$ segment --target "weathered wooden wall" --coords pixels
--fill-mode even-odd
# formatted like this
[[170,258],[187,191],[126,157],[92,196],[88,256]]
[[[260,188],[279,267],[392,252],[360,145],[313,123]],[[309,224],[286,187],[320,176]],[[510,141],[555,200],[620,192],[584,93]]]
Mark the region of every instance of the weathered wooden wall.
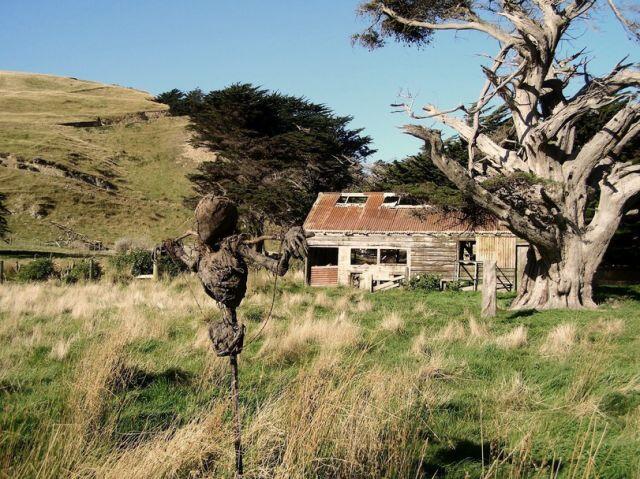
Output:
[[478,235],[476,239],[476,261],[495,260],[498,268],[516,268],[516,236]]
[[[317,234],[308,240],[311,247],[338,247],[338,284],[348,284],[351,273],[363,272],[375,268],[376,274],[381,277],[387,274],[405,274],[408,269],[410,275],[429,273],[440,275],[444,279],[451,279],[455,278],[458,255],[458,242],[464,240],[476,240],[477,260],[495,259],[500,268],[515,268],[515,237],[506,233],[476,235],[472,233],[394,234],[339,234],[335,233]],[[351,248],[395,248],[407,250],[407,265],[383,265],[371,266],[350,264]]]

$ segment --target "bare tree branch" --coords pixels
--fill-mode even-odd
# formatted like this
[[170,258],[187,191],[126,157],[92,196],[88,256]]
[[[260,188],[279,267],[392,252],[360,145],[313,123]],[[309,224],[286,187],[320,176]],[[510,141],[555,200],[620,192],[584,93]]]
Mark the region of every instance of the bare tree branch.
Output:
[[614,2],[613,0],[607,0],[609,5],[613,12],[616,17],[623,26],[627,31],[631,37],[637,41],[640,41],[640,25],[628,19],[621,11]]
[[517,38],[509,34],[496,25],[485,22],[479,19],[469,22],[449,22],[437,23],[427,22],[406,18],[398,14],[389,7],[382,5],[380,11],[399,23],[409,26],[422,28],[430,30],[473,30],[485,33],[495,38],[504,44],[513,44],[517,43]]
[[[516,153],[500,146],[484,134],[478,134],[474,140],[480,151],[492,159],[506,172],[525,171],[529,171],[527,164],[520,159]],[[444,124],[454,129],[461,137],[467,141],[471,141],[475,134],[474,128],[458,118],[451,116],[446,112],[442,112],[432,105],[428,105],[423,108],[430,118],[435,118]]]
[[609,120],[604,127],[583,146],[574,160],[566,163],[563,168],[571,185],[585,184],[593,170],[604,156],[605,158],[615,150],[620,151],[633,137],[633,131],[637,132],[640,119],[640,103],[629,103]]
[[556,244],[554,235],[550,232],[533,223],[530,219],[516,212],[499,198],[493,195],[475,181],[461,165],[446,156],[443,151],[443,145],[440,131],[432,130],[416,125],[405,125],[403,128],[406,133],[422,140],[430,148],[431,158],[434,163],[461,191],[473,197],[477,204],[491,212],[499,219],[508,224],[514,232],[533,239],[543,247],[553,248]]

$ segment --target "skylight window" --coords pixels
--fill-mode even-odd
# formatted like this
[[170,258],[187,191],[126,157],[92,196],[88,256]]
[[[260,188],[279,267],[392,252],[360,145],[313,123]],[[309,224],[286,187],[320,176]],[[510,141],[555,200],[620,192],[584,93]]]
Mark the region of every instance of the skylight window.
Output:
[[393,208],[398,207],[416,207],[421,205],[416,200],[410,197],[409,197],[388,193],[384,195],[382,206],[387,207]]
[[346,194],[340,196],[336,203],[336,206],[362,206],[366,203],[368,198],[366,195],[358,194],[357,195],[353,194]]

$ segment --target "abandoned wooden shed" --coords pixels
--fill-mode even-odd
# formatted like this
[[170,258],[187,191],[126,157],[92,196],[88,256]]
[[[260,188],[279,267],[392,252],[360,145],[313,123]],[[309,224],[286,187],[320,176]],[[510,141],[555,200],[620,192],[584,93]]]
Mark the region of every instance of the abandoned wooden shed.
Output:
[[454,213],[445,213],[433,207],[409,204],[398,194],[381,192],[362,193],[320,193],[309,213],[304,225],[304,229],[315,234],[308,240],[310,249],[305,266],[306,283],[315,286],[348,285],[376,290],[388,288],[411,276],[428,273],[439,275],[445,286],[448,281],[457,280],[476,287],[482,275],[482,261],[495,258],[498,268],[499,286],[509,290],[513,287],[518,256],[515,236],[495,220],[473,229],[469,222]]

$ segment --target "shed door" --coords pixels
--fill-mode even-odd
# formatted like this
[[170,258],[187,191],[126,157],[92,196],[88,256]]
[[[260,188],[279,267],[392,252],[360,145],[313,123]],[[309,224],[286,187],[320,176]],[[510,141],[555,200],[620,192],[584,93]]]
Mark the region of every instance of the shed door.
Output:
[[308,259],[310,268],[309,277],[309,284],[312,286],[330,286],[338,284],[338,247],[311,247],[309,251]]

